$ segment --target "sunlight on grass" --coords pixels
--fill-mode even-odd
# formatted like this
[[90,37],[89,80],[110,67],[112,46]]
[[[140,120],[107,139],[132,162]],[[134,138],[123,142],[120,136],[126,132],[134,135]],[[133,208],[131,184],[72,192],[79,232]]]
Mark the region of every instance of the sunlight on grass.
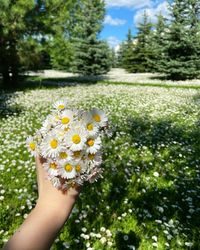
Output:
[[1,220],[0,241],[2,246],[21,223],[34,206],[37,198],[37,191],[35,167],[34,159],[28,153],[25,146],[25,139],[39,128],[51,108],[52,102],[64,97],[68,99],[70,108],[74,107],[88,109],[95,107],[105,110],[109,117],[111,134],[104,142],[104,178],[93,185],[86,184],[69,220],[51,249],[102,249],[138,249],[142,250],[157,249],[198,249],[200,243],[198,235],[199,231],[200,211],[199,207],[200,175],[199,165],[200,143],[199,117],[200,91],[196,89],[185,89],[150,87],[141,88],[136,86],[95,84],[82,86],[81,85],[47,89],[37,89],[29,91],[20,91],[8,94],[4,92],[1,95],[1,116],[0,125],[1,129],[0,150],[0,204]]

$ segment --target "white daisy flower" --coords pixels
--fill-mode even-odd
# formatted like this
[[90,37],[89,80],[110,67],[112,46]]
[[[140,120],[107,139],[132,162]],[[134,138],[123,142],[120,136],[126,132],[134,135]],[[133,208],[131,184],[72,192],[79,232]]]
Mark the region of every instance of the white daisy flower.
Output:
[[38,130],[35,135],[34,137],[36,142],[37,142],[37,145],[40,145],[41,141],[42,141],[43,137],[40,131],[41,130]]
[[87,166],[85,162],[81,160],[75,164],[75,167],[74,165],[77,174],[83,173],[87,170]]
[[101,165],[102,161],[102,156],[100,152],[95,153],[91,154],[92,153],[87,154],[86,159],[87,161],[93,165],[97,166]]
[[65,150],[65,148],[63,144],[57,135],[50,133],[50,135],[49,133],[41,144],[40,149],[41,147],[41,152],[42,156],[46,158],[50,157],[51,158],[55,158],[59,156],[59,153]]
[[28,147],[28,151],[34,156],[36,156],[37,152],[37,146],[36,142],[33,137],[29,136],[26,141],[27,147]]
[[76,178],[78,179],[75,179],[75,183],[80,186],[84,184],[84,180],[80,178]]
[[77,161],[76,162],[81,160],[84,154],[84,151],[82,150],[78,150],[80,151],[73,151],[72,153],[72,157],[73,161]]
[[46,119],[43,123],[42,128],[41,126],[40,132],[44,135],[45,135],[51,131],[52,129],[53,128],[54,128],[59,120],[59,116],[56,114],[52,114],[54,115],[48,115]]
[[106,115],[102,110],[99,110],[95,108],[90,111],[93,119],[95,123],[99,125],[101,127],[105,127],[107,125],[108,119]]
[[65,178],[70,179],[74,178],[76,176],[76,172],[74,164],[71,164],[73,163],[69,161],[66,161],[62,162],[62,163],[58,169],[58,173],[62,176],[61,177]]
[[88,174],[87,181],[90,181],[88,182],[93,183],[100,177],[102,177],[102,175],[101,175],[103,171],[101,168],[96,167],[96,168],[93,169],[89,175]]
[[64,151],[59,152],[59,155],[57,159],[60,161],[71,161],[73,156],[73,152],[69,150],[65,149]]
[[69,182],[64,182],[66,183],[62,184],[62,189],[63,191],[67,191],[70,187],[71,186],[67,183]]
[[53,128],[51,132],[51,133],[57,135],[55,136],[59,136],[57,137],[62,141],[64,137],[67,132],[67,131],[64,130],[64,129],[56,127],[57,128]]
[[61,126],[63,128],[68,128],[72,122],[73,122],[75,117],[75,113],[73,111],[69,110],[65,110],[61,113],[60,118],[60,119],[58,123],[58,126]]
[[93,136],[97,134],[99,130],[98,127],[97,123],[95,123],[90,112],[84,112],[83,115],[82,120],[83,118],[84,126],[89,136]]
[[58,177],[55,177],[51,178],[51,181],[54,187],[58,189],[59,189],[63,186],[62,185],[59,178]]
[[61,111],[67,108],[67,101],[65,100],[60,100],[56,101],[53,105],[53,106],[56,110]]
[[66,135],[64,141],[69,148],[73,151],[78,151],[83,149],[85,145],[86,139],[87,134],[82,127],[75,128],[73,127]]
[[49,160],[43,164],[44,169],[45,169],[50,177],[53,177],[58,175],[58,163],[55,161]]
[[86,142],[87,147],[86,151],[88,152],[86,153],[95,154],[101,147],[101,141],[100,137],[94,138],[96,137],[89,137]]

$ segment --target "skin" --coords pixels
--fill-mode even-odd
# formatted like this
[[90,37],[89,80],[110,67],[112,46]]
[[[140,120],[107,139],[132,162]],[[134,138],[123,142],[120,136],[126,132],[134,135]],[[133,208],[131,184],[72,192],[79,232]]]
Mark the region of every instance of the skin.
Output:
[[42,165],[44,159],[36,157],[37,180],[38,186],[38,199],[35,207],[30,213],[26,219],[23,223],[5,245],[2,250],[45,250],[50,248],[62,227],[63,227],[69,216],[75,203],[75,202],[79,195],[80,191],[80,187],[76,186],[64,192],[64,191],[56,189],[46,177],[46,173]]

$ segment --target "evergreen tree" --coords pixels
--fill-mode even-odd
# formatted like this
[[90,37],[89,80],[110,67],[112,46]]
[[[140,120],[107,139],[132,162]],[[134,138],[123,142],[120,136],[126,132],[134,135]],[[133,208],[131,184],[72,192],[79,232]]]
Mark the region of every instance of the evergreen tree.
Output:
[[123,59],[125,51],[125,48],[126,44],[125,46],[126,41],[124,41],[120,44],[119,49],[119,51],[117,53],[117,66],[123,68],[124,68],[123,63]]
[[144,10],[143,18],[142,22],[138,24],[138,33],[136,37],[134,44],[133,53],[131,51],[131,61],[129,66],[128,67],[128,71],[131,72],[150,72],[153,70],[151,65],[151,61],[154,56],[154,53],[152,49],[152,24],[150,20],[149,19],[148,14]]
[[152,49],[153,53],[152,58],[150,61],[150,65],[151,65],[153,70],[154,70],[156,73],[158,68],[162,67],[163,66],[159,63],[164,59],[165,59],[165,54],[164,49],[167,41],[166,38],[167,27],[166,20],[160,12],[159,15],[157,17],[157,21],[155,25],[155,28],[153,32],[152,39]]
[[120,53],[121,59],[120,57],[121,62],[121,66],[129,72],[133,71],[132,70],[133,58],[133,47],[134,49],[133,43],[133,39],[131,31],[129,28],[127,36],[127,40],[121,45],[120,49]]
[[59,36],[59,34],[55,36],[54,36],[53,40],[50,43],[49,49],[51,64],[54,69],[60,70],[64,70],[69,72],[71,71],[72,63],[74,60],[74,48],[73,44],[70,40],[70,38],[68,38],[64,37],[61,33]]
[[70,71],[72,70],[72,66],[74,62],[74,57],[75,51],[74,46],[74,42],[72,39],[73,37],[77,37],[79,33],[79,28],[82,24],[81,19],[80,21],[81,6],[83,2],[83,0],[79,1],[80,0],[76,0],[72,2],[74,3],[67,6],[70,11],[64,10],[62,10],[57,18],[57,23],[60,25],[56,25],[56,29],[48,45],[48,50],[50,54],[51,60],[51,64],[53,68],[63,70]]
[[200,23],[199,19],[200,15],[200,4],[199,0],[184,0],[182,1],[176,0],[170,5],[171,17],[171,22],[169,28],[169,32],[167,33],[167,37],[168,43],[166,43],[164,48],[165,56],[160,64],[159,71],[166,74],[170,79],[175,80],[182,80],[195,78],[200,76],[200,45],[199,41],[200,27]]
[[101,30],[105,14],[105,5],[104,1],[100,0],[86,0],[81,3],[79,10],[76,15],[77,15],[77,19],[79,23],[78,25],[75,25],[75,38],[74,36],[75,54],[74,66],[73,68],[74,72],[84,75],[97,75],[105,73],[110,69],[110,50],[107,43],[98,39],[99,34]]
[[112,48],[110,52],[111,67],[113,68],[117,67],[117,61],[118,63],[117,55],[114,48]]

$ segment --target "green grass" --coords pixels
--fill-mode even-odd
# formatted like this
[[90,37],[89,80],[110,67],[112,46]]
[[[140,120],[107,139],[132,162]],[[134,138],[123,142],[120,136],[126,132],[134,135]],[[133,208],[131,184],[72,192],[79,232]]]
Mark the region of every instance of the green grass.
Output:
[[97,107],[105,110],[109,117],[111,135],[104,140],[103,163],[104,170],[103,179],[92,185],[86,184],[69,220],[64,227],[53,246],[54,250],[65,249],[66,244],[70,245],[70,249],[84,250],[90,247],[99,250],[115,249],[122,250],[133,249],[146,250],[157,249],[161,250],[170,249],[200,249],[199,235],[200,219],[200,157],[200,125],[199,118],[200,90],[194,86],[177,88],[175,86],[166,88],[160,85],[142,86],[130,85],[126,83],[108,83],[86,84],[87,83],[73,86],[30,89],[1,95],[1,115],[0,126],[1,130],[0,149],[0,194],[1,200],[0,212],[1,218],[0,243],[5,242],[24,219],[24,215],[28,214],[36,202],[37,191],[34,159],[27,153],[24,142],[27,136],[34,133],[40,126],[50,110],[52,101],[62,98],[68,98],[70,107],[85,108]]

